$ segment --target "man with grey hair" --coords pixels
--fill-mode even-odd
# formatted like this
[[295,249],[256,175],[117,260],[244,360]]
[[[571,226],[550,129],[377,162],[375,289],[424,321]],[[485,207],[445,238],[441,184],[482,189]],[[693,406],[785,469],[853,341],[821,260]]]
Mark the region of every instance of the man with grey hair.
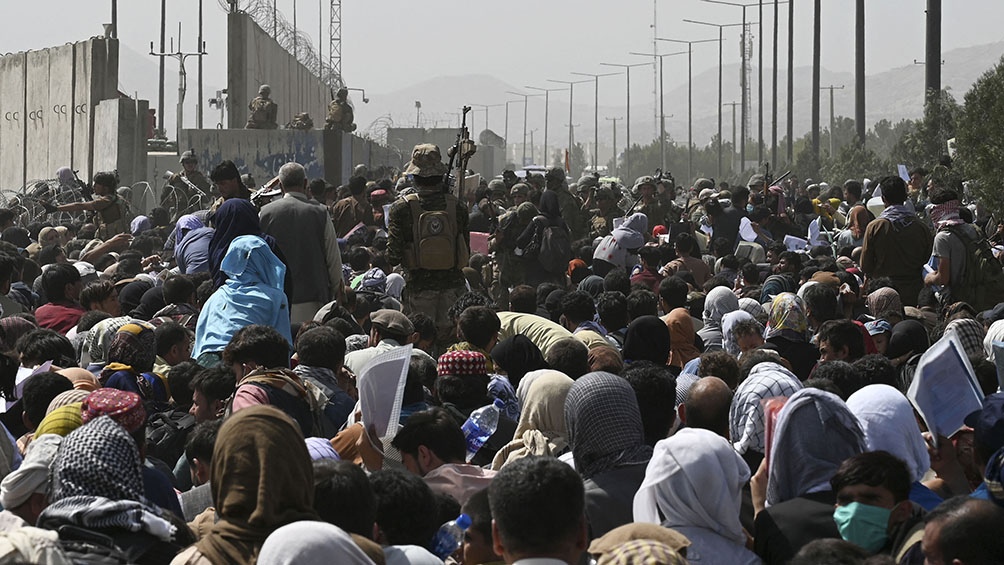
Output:
[[310,320],[322,305],[341,296],[343,286],[341,257],[333,224],[325,206],[309,201],[305,193],[306,183],[306,174],[302,165],[291,161],[280,168],[279,177],[283,197],[264,206],[260,215],[261,229],[276,240],[295,281],[291,298],[291,323],[298,323]]
[[277,129],[277,105],[274,101],[270,99],[270,86],[261,84],[258,95],[249,104],[249,116],[246,125],[246,129]]

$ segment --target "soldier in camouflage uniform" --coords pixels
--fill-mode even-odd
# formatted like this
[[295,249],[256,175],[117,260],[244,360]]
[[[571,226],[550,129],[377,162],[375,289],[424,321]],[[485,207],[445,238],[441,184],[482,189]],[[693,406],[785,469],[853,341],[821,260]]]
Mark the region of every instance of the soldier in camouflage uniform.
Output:
[[[630,213],[639,212],[645,214],[648,219],[648,224],[651,228],[657,225],[667,225],[667,217],[670,211],[664,205],[656,195],[656,184],[655,179],[651,176],[642,176],[635,181],[633,192],[641,198]],[[647,239],[650,234],[646,234]]]
[[125,202],[117,195],[116,186],[118,179],[116,173],[110,172],[98,172],[93,179],[93,190],[95,198],[91,201],[62,204],[57,206],[44,202],[42,203],[48,213],[63,212],[88,211],[94,213],[93,220],[97,228],[97,237],[106,240],[116,235],[127,232],[128,226],[125,219]]
[[582,210],[582,203],[569,192],[564,169],[557,167],[547,169],[545,176],[546,189],[554,190],[557,194],[562,218],[569,228],[570,236],[573,241],[585,237],[588,233],[588,219]]
[[277,129],[277,104],[269,98],[270,94],[270,87],[267,85],[260,85],[258,96],[251,100],[248,107],[250,112],[246,125],[246,129]]
[[[492,239],[492,248],[495,254],[498,265],[499,281],[498,292],[495,298],[499,304],[508,304],[510,288],[525,283],[526,267],[526,261],[515,253],[516,239],[539,213],[538,209],[523,196],[521,202],[502,215],[499,220],[499,228]],[[528,192],[529,188],[521,183],[517,183],[512,190],[515,195],[517,191]]]
[[590,230],[589,236],[594,239],[597,238],[602,238],[610,234],[614,228],[613,219],[623,215],[621,211],[616,205],[616,199],[613,190],[607,185],[596,190],[593,194],[591,200],[597,207],[591,211]]
[[[180,163],[184,170],[180,173],[175,173],[168,181],[168,185],[163,192],[161,199],[161,206],[165,208],[176,218],[195,210],[204,208],[200,198],[211,191],[211,183],[202,172],[198,170],[198,160],[192,149],[183,153],[180,158]],[[204,193],[200,194],[194,190],[184,181],[186,180]]]
[[[442,162],[440,148],[431,144],[421,144],[414,148],[411,161],[403,174],[412,176],[418,194],[398,199],[390,208],[386,254],[391,265],[401,264],[405,271],[406,285],[402,299],[405,313],[422,312],[433,318],[437,328],[436,349],[439,354],[455,341],[453,326],[448,314],[449,309],[466,291],[465,278],[461,270],[468,265],[470,239],[468,211],[462,201],[446,191],[443,182],[448,167]],[[431,258],[421,253],[418,238],[424,228],[416,226],[424,212],[437,211],[449,211],[453,207],[452,220],[438,225],[429,221],[427,232],[435,234],[447,233],[453,240],[454,257],[441,269],[422,268],[423,262]]]
[[313,129],[314,125],[313,121],[309,114],[309,113],[304,112],[302,113],[298,113],[294,115],[291,121],[286,124],[286,129],[305,130],[309,130]]
[[328,109],[328,114],[326,118],[325,129],[349,132],[355,131],[357,126],[354,122],[354,111],[347,101],[348,93],[348,89],[343,87],[336,94],[336,98],[330,102]]

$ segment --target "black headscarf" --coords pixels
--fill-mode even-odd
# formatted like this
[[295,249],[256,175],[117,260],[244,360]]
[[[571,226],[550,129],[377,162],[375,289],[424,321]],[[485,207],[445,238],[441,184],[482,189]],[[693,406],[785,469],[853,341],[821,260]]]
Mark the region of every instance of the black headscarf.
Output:
[[245,235],[253,235],[262,237],[268,241],[270,248],[275,248],[275,242],[269,236],[265,236],[261,231],[258,211],[250,201],[239,198],[230,198],[221,205],[212,217],[212,223],[215,231],[209,244],[209,269],[216,287],[222,286],[226,280],[226,274],[221,271],[220,266],[230,244],[235,238]]
[[526,336],[519,334],[499,342],[491,351],[491,357],[499,367],[505,371],[512,386],[516,388],[526,373],[548,367],[539,348]]
[[628,327],[622,352],[625,363],[640,361],[651,361],[656,364],[665,365],[668,361],[671,349],[671,342],[669,328],[658,316],[640,316],[632,322]]
[[153,287],[153,284],[148,280],[142,278],[128,283],[123,286],[119,289],[118,299],[123,313],[130,313],[140,305],[143,296],[147,291]]
[[908,319],[897,323],[893,328],[889,341],[886,353],[887,358],[894,359],[904,355],[912,351],[914,355],[919,355],[926,351],[929,346],[929,337],[927,331],[922,323],[918,321]]
[[549,225],[553,226],[566,227],[565,223],[561,216],[560,202],[556,191],[550,190],[544,190],[541,195],[540,205],[538,207],[541,213],[548,221]]
[[129,314],[133,317],[141,320],[148,321],[160,310],[166,306],[163,291],[163,287],[153,287],[143,293],[138,306],[132,310]]
[[26,248],[31,244],[31,240],[28,231],[21,227],[13,226],[4,230],[0,236],[2,240],[10,243],[20,248]]

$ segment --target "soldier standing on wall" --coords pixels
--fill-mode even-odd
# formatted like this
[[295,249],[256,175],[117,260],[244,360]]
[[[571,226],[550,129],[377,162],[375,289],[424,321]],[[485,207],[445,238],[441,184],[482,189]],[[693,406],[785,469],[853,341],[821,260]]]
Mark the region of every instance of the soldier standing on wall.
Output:
[[349,132],[355,131],[357,126],[354,122],[354,111],[347,101],[348,93],[348,89],[343,87],[337,91],[335,98],[329,105],[327,119],[326,117],[325,129]]
[[41,203],[48,213],[63,212],[89,211],[95,213],[93,220],[97,227],[97,236],[105,240],[121,233],[125,233],[127,227],[125,219],[125,202],[117,195],[116,188],[118,181],[117,173],[111,172],[100,172],[94,175],[93,184],[93,191],[95,198],[91,201],[62,204],[57,206],[47,202]]
[[251,100],[249,104],[250,114],[246,125],[246,129],[277,129],[277,104],[269,98],[270,94],[270,87],[267,85],[260,85],[258,96]]
[[437,327],[436,350],[441,354],[452,341],[452,327],[447,310],[466,292],[465,279],[461,270],[468,265],[470,238],[468,212],[463,202],[448,192],[444,184],[444,176],[449,170],[442,160],[439,148],[431,144],[421,144],[414,148],[411,161],[403,174],[412,176],[417,192],[395,202],[389,210],[387,257],[392,265],[401,264],[405,270],[406,285],[403,296],[404,313],[422,312],[433,318]]

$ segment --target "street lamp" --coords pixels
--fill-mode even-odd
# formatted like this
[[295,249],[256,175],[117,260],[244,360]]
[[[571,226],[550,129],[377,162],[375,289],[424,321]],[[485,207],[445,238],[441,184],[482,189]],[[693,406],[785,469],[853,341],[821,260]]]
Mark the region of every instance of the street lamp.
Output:
[[[489,105],[477,104],[472,104],[470,105],[484,110],[486,114],[485,126],[484,129],[489,129],[489,108],[504,106],[500,103],[498,104]],[[473,119],[471,129],[474,130]]]
[[573,103],[574,85],[589,82],[588,80],[569,81],[552,79],[548,79],[549,82],[564,84],[569,87],[569,121],[568,126],[569,130],[568,157],[568,161],[570,164],[574,143],[574,126],[572,117],[573,115]]
[[505,154],[507,160],[508,158],[508,137],[509,115],[509,104],[519,102],[519,100],[505,101],[505,119],[504,136]]
[[539,94],[527,94],[510,91],[506,93],[523,97],[524,101],[523,128],[523,139],[522,148],[523,152],[522,157],[522,165],[526,167],[526,154],[527,148],[526,144],[527,120],[528,98],[531,97],[539,96]]
[[666,167],[665,140],[666,134],[665,125],[664,98],[663,61],[664,57],[686,54],[686,51],[664,54],[632,52],[628,54],[639,56],[650,57],[657,57],[659,60],[659,88],[660,136],[661,171],[665,171]]
[[743,23],[721,24],[717,24],[703,21],[685,19],[682,21],[695,24],[717,27],[719,31],[719,51],[718,74],[718,150],[717,173],[718,177],[722,178],[722,131],[723,117],[722,113],[723,105],[723,47],[724,43],[723,30],[726,27],[730,27],[744,25]]
[[361,92],[362,100],[363,104],[368,104],[370,98],[366,97],[365,90],[361,88],[346,88],[346,90],[351,91],[357,91]]
[[552,91],[560,91],[569,90],[569,88],[557,88],[549,89],[540,87],[526,86],[524,87],[532,90],[543,91],[545,98],[545,112],[544,135],[544,159],[545,167],[548,159],[547,154],[548,142],[548,135],[549,127],[548,129],[549,113],[549,93]]
[[688,143],[688,181],[693,183],[692,163],[693,151],[692,128],[692,45],[696,43],[718,42],[721,43],[721,39],[708,39],[687,41],[683,40],[668,38],[656,38],[657,40],[670,42],[688,44]]
[[617,147],[616,143],[617,133],[617,129],[616,125],[618,121],[621,121],[625,118],[619,117],[606,117],[605,120],[612,122],[613,132],[613,153],[614,157],[613,159],[615,170],[617,175],[620,176],[620,171],[617,165]]
[[[600,65],[618,67],[624,68],[626,73],[626,139],[625,162],[624,167],[626,172],[630,174],[630,161],[631,137],[631,106],[630,87],[631,83],[630,76],[630,71],[632,67],[643,66],[647,66],[652,63],[646,62],[647,63],[626,64],[604,63],[600,63]],[[614,130],[616,133],[616,120],[614,123]],[[616,160],[616,149],[615,152],[614,150]]]
[[593,160],[593,173],[598,172],[598,133],[599,129],[598,124],[598,97],[599,77],[619,75],[619,72],[596,74],[590,73],[572,72],[573,75],[593,77],[595,81],[594,118],[594,137]]

